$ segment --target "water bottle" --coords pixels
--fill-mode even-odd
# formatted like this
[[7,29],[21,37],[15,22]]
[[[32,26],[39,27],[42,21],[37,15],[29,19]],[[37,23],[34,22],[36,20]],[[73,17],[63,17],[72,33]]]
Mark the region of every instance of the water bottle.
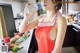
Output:
[[42,7],[41,3],[39,2],[37,2],[34,6],[34,7],[36,10],[40,10]]
[[4,43],[4,40],[2,40],[1,51],[0,52],[5,53],[9,52],[8,51],[8,45]]
[[[32,4],[27,4],[24,10],[24,11],[28,14],[34,11],[35,10],[39,10],[43,7],[42,6],[40,2],[38,2],[34,4],[30,3]],[[31,7],[31,5],[32,5],[32,6]]]

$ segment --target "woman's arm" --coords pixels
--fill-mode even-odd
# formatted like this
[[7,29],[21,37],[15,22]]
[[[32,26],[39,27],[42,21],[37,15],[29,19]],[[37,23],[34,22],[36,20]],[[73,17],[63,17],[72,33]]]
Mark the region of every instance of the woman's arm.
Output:
[[33,21],[29,23],[28,22],[31,17],[32,19],[32,17],[36,12],[37,14],[37,10],[31,11],[33,9],[30,8],[32,4],[31,5],[27,5],[29,4],[27,3],[24,9],[24,18],[21,23],[19,27],[19,32],[22,33],[26,32],[30,29],[36,26],[37,24],[37,19],[36,19]]
[[60,53],[63,43],[65,36],[67,25],[66,19],[62,17],[61,17],[57,19],[57,23],[58,27],[57,32],[57,37],[56,38],[54,50],[53,49],[52,53]]
[[41,16],[40,16],[37,18],[36,18],[30,22],[28,23],[29,18],[30,18],[38,11],[35,11],[30,14],[29,15],[25,14],[24,17],[24,18],[20,25],[19,30],[20,33],[28,32],[30,29],[35,28],[38,24],[38,20],[43,17]]
[[28,21],[27,22],[24,18],[19,28],[19,32],[22,33],[27,32],[31,29],[37,26],[38,21],[37,20],[36,18],[34,21],[30,22],[29,24]]

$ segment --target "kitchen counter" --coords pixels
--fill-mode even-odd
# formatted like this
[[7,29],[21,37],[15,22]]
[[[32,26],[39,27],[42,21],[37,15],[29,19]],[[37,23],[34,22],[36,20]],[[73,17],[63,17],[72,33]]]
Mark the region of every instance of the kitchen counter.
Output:
[[[80,23],[74,23],[76,24],[71,24],[72,28],[74,32],[75,33],[71,32],[74,34],[75,34],[75,40],[77,41],[77,45],[79,45],[80,47]],[[68,26],[69,26],[69,25],[68,24]]]
[[[30,34],[28,38],[21,43],[20,42],[20,46],[24,47],[20,50],[14,53],[28,53],[28,52],[30,45],[31,40],[32,38],[33,30],[34,29],[30,30]],[[4,53],[5,52],[1,52],[0,50],[0,53]],[[10,52],[13,53],[15,52]],[[7,53],[6,51],[5,53]]]
[[73,28],[76,32],[80,32],[80,24],[71,24],[75,27]]
[[73,26],[73,30],[77,31],[75,32],[80,32],[80,23],[70,24],[72,23],[67,23],[67,26],[72,25]]
[[22,47],[24,48],[19,51],[15,53],[28,53],[29,48],[32,37],[33,32],[33,28],[31,31],[30,29],[30,36],[24,41],[20,44],[20,46],[24,46]]

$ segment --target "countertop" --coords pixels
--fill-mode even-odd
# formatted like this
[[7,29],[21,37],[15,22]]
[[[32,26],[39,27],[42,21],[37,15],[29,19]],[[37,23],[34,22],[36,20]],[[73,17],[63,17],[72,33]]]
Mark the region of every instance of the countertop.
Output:
[[76,23],[70,24],[72,23],[67,23],[68,26],[71,25],[73,26],[73,28],[76,32],[80,32],[80,23]]
[[[33,32],[33,28],[31,31],[30,29],[30,34],[28,38],[21,43],[20,46],[24,47],[22,48],[24,49],[22,49],[17,52],[14,53],[28,53],[28,51],[30,44]],[[5,52],[1,52],[1,51],[0,49],[0,53],[3,53]],[[15,52],[10,52],[13,53]],[[7,53],[6,51],[5,53]]]
[[28,51],[31,40],[33,32],[33,28],[31,31],[30,29],[30,36],[24,41],[20,44],[20,46],[24,46],[22,47],[24,48],[19,51],[15,53],[28,53]]

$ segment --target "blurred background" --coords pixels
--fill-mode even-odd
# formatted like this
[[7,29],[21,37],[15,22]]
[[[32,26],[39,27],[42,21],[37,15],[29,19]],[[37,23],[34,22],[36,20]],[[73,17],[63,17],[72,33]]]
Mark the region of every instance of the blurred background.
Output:
[[[35,3],[40,2],[40,0],[0,0],[0,39],[2,39],[7,36],[10,36],[10,38],[14,37],[14,33],[18,33],[19,32],[18,29],[19,31],[19,26],[21,22],[24,17],[23,15],[24,9],[26,5],[26,3],[29,4],[29,3],[32,4],[32,3],[37,4]],[[63,0],[62,3],[62,9],[61,7],[60,11],[64,17],[65,19],[66,17],[67,23],[67,29],[65,39],[63,45],[62,52],[65,53],[80,53],[80,0]],[[28,42],[29,40],[29,43],[27,42],[29,46],[28,45],[28,49],[27,53],[34,53],[38,50],[37,48],[37,44],[36,40],[34,36],[34,31],[36,30],[34,30],[30,33],[32,33],[32,36],[29,37],[32,37],[27,40]],[[31,21],[36,18],[40,15],[46,13],[46,12],[41,9],[40,8],[37,12],[29,21]],[[30,9],[33,10],[34,9],[35,10],[34,6],[33,8]],[[24,52],[22,53],[26,53],[27,52]],[[25,45],[26,47],[26,42]],[[18,52],[20,53],[20,51]]]

